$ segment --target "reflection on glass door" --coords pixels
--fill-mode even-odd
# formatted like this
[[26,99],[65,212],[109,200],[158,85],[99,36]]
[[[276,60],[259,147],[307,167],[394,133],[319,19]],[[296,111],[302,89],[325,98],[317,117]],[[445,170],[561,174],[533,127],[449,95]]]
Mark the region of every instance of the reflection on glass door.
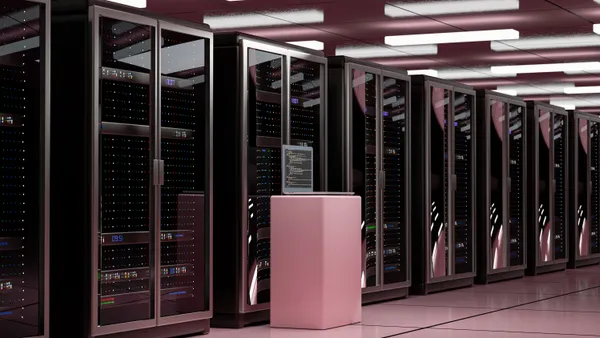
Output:
[[465,93],[455,92],[453,104],[454,106],[454,148],[455,152],[454,163],[454,221],[455,227],[454,232],[455,270],[455,274],[459,274],[472,272],[473,257],[472,257],[472,227],[473,227],[471,215],[472,211],[472,174],[472,142],[473,108],[474,96]]
[[449,258],[449,235],[448,226],[449,218],[448,201],[450,184],[449,175],[449,171],[450,161],[449,156],[450,152],[449,135],[449,111],[450,91],[442,88],[431,87],[431,114],[430,118],[431,138],[430,152],[431,178],[430,210],[431,224],[430,230],[431,248],[431,270],[430,275],[434,278],[446,276],[449,274],[449,266],[448,262]]
[[406,225],[406,158],[407,112],[408,102],[406,81],[392,78],[384,77],[383,86],[383,167],[385,174],[385,182],[383,198],[383,284],[389,284],[407,281],[408,264],[406,254],[407,232]]
[[376,179],[377,175],[376,154],[377,144],[376,140],[377,124],[376,102],[378,98],[377,89],[377,78],[375,74],[353,69],[352,88],[353,103],[352,108],[352,130],[353,134],[352,143],[353,174],[352,191],[361,197],[363,202],[362,209],[362,222],[361,226],[362,236],[362,267],[361,284],[363,288],[377,286],[377,270],[378,264],[377,245],[376,208],[377,184]]
[[247,243],[247,281],[246,289],[248,304],[253,305],[270,302],[270,196],[281,194],[281,151],[282,117],[282,72],[283,56],[250,48],[248,52],[247,87],[248,100],[247,104],[248,134],[247,168],[248,186],[248,220],[246,237]]
[[540,110],[537,117],[538,125],[538,171],[537,175],[538,183],[538,191],[537,191],[539,203],[537,212],[538,228],[537,238],[538,242],[538,261],[545,262],[552,260],[552,245],[551,241],[553,234],[551,218],[550,202],[551,186],[551,176],[550,172],[551,160],[550,156],[551,152],[551,135],[550,128],[552,119],[549,111]]
[[205,294],[206,267],[205,262],[206,244],[205,209],[205,121],[207,113],[206,69],[205,50],[207,43],[205,39],[168,30],[161,30],[163,45],[161,49],[161,157],[164,162],[164,184],[161,189],[160,267],[161,305],[161,316],[170,316],[202,311],[207,309],[207,300]]
[[519,266],[524,264],[524,233],[523,224],[524,172],[524,142],[523,138],[524,122],[524,107],[516,105],[509,104],[509,124],[508,128],[509,146],[509,211],[508,216],[509,218],[510,266]]
[[577,128],[578,132],[578,152],[577,175],[578,179],[577,184],[577,196],[578,200],[577,219],[577,241],[576,243],[579,256],[584,257],[589,255],[589,238],[590,234],[588,214],[589,175],[588,176],[589,162],[588,146],[589,144],[589,122],[584,119],[579,119]]
[[151,270],[152,236],[153,227],[150,223],[150,181],[149,166],[151,153],[148,128],[150,121],[150,85],[151,57],[155,28],[130,22],[100,17],[101,65],[100,101],[101,107],[102,132],[100,145],[101,181],[101,223],[99,227],[98,306],[98,325],[117,324],[153,318],[153,299]]
[[596,122],[590,122],[590,135],[591,175],[592,184],[591,187],[591,204],[590,202],[591,209],[590,216],[591,220],[590,229],[590,250],[591,254],[596,254],[600,253],[600,248],[599,244],[600,236],[599,232],[600,228],[600,158],[600,123]]
[[566,159],[568,155],[566,136],[566,132],[567,116],[560,114],[555,114],[553,124],[554,128],[553,135],[554,163],[554,180],[555,184],[554,197],[554,238],[554,259],[562,259],[566,258],[566,241],[567,231],[566,227],[567,221],[566,188]]
[[45,30],[40,17],[44,15],[44,6],[23,1],[3,0],[0,4],[0,221],[0,337],[9,338],[36,336],[40,333],[40,323],[43,318],[43,306],[41,294],[44,277],[40,272],[43,268],[40,252],[43,241],[40,212],[42,205],[40,190],[41,183],[40,140],[41,121],[44,103],[40,100],[42,96],[41,65],[44,61],[40,46],[44,41],[42,37]]
[[322,105],[321,101],[322,81],[321,64],[297,58],[291,58],[290,83],[290,120],[291,144],[311,147],[313,148],[314,188],[315,191],[321,191],[321,172],[320,168],[321,162],[321,115]]
[[490,182],[491,192],[490,196],[491,200],[490,211],[490,256],[492,269],[501,269],[506,267],[506,229],[504,226],[504,197],[503,192],[505,184],[504,175],[504,146],[506,131],[505,132],[506,105],[502,102],[491,100],[489,104],[490,114]]

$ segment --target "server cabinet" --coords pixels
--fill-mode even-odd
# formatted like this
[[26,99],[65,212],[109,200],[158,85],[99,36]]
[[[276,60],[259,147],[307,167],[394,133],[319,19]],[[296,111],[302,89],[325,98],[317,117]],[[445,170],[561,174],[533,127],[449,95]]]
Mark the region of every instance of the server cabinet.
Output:
[[569,152],[573,170],[570,174],[571,182],[571,195],[569,219],[570,223],[569,228],[570,249],[569,268],[574,268],[600,263],[600,257],[599,229],[600,207],[599,203],[600,195],[600,178],[598,172],[600,164],[600,116],[573,111],[569,115],[569,126],[571,147]]
[[527,220],[528,246],[528,263],[527,274],[532,275],[566,269],[568,258],[568,214],[569,196],[567,192],[570,185],[568,174],[571,168],[568,158],[569,149],[568,130],[568,116],[566,111],[559,107],[537,102],[527,103],[528,176]]
[[478,151],[477,175],[478,181],[477,215],[478,225],[478,283],[485,283],[523,276],[527,265],[527,220],[526,216],[527,198],[527,171],[526,104],[522,99],[490,91],[478,91],[478,99],[477,124],[479,133],[477,137]]
[[477,135],[475,121],[475,91],[470,87],[459,84],[425,76],[412,76],[412,83],[412,129],[412,180],[413,184],[412,203],[413,227],[412,256],[413,286],[411,292],[423,294],[472,285],[476,274],[475,209],[475,144],[473,136]]
[[[179,23],[108,7],[91,6],[85,27],[90,34],[76,47],[84,49],[89,42],[88,78],[77,84],[89,90],[85,109],[54,120],[58,124],[70,124],[66,119],[79,119],[87,133],[72,135],[65,133],[56,137],[59,148],[54,148],[61,158],[85,173],[79,179],[83,191],[70,191],[86,199],[85,210],[76,220],[68,219],[71,198],[58,190],[56,197],[57,221],[78,222],[77,227],[90,227],[84,231],[70,230],[80,236],[75,239],[89,243],[78,251],[68,252],[69,246],[59,250],[64,262],[57,262],[58,272],[52,279],[62,291],[71,290],[70,280],[77,274],[86,274],[84,292],[67,317],[73,322],[72,312],[81,311],[83,325],[56,328],[56,336],[83,337],[139,336],[162,337],[208,332],[211,313],[211,177],[212,145],[211,68],[212,34],[203,26]],[[85,255],[87,269],[77,267],[68,260],[69,255]],[[73,18],[61,18],[59,31],[73,30]],[[68,142],[83,142],[82,153],[71,153]],[[56,183],[64,183],[61,170],[68,170],[63,163],[57,163]],[[59,102],[57,108],[71,108]]]
[[328,137],[329,153],[329,191],[354,192],[362,198],[362,273],[363,303],[405,297],[411,282],[410,261],[410,178],[410,79],[404,71],[345,57],[329,57],[329,133]]
[[269,320],[270,284],[270,196],[281,194],[281,145],[299,145],[312,147],[314,156],[314,191],[324,191],[326,187],[326,144],[325,140],[326,122],[326,59],[318,52],[237,33],[215,35],[216,102],[215,127],[215,146],[219,156],[215,157],[215,228],[215,255],[220,262],[215,268],[215,315],[212,326],[239,327],[255,322]]
[[0,5],[0,97],[0,334],[3,338],[48,337],[49,316],[49,266],[48,262],[49,252],[49,198],[49,100],[50,62],[49,53],[50,37],[49,23],[50,3],[45,1],[27,1],[5,0]]

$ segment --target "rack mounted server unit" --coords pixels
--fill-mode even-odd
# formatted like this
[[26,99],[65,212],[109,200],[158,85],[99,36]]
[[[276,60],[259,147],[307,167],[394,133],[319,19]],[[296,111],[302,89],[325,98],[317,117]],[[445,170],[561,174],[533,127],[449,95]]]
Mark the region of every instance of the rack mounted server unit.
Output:
[[314,191],[324,191],[326,184],[326,87],[327,61],[320,52],[237,33],[215,34],[215,87],[216,91],[215,148],[220,155],[215,157],[215,210],[222,210],[215,214],[215,255],[220,263],[215,268],[215,316],[211,325],[223,327],[239,327],[269,319],[270,293],[270,196],[282,194],[282,167],[281,150],[283,145],[293,145],[313,148]]
[[405,71],[389,68],[376,64],[340,56],[329,58],[329,139],[329,191],[354,192],[362,198],[362,271],[363,303],[406,297],[411,283],[410,258],[410,98],[410,78]]
[[569,222],[569,268],[576,268],[600,263],[600,116],[576,111],[570,111],[569,116],[570,146],[569,151],[572,170],[569,176],[571,184]]
[[61,75],[54,83],[53,124],[61,132],[53,134],[52,221],[55,226],[52,286],[55,308],[52,312],[53,337],[169,337],[208,332],[212,308],[211,289],[212,99],[212,35],[205,26],[153,17],[144,12],[129,11],[119,6],[110,7],[93,5],[76,14],[71,11],[53,18],[53,32],[61,42],[53,46],[54,71]]
[[568,260],[569,244],[567,227],[569,223],[568,212],[570,183],[568,174],[571,169],[569,158],[569,147],[568,130],[569,120],[567,112],[562,108],[539,102],[527,102],[528,178],[527,218],[528,222],[528,259],[527,275],[534,275],[566,269]]
[[0,144],[0,334],[3,338],[48,337],[49,319],[49,220],[49,163],[50,111],[49,107],[50,65],[50,5],[49,1],[3,0],[0,4],[0,49]]
[[426,76],[412,76],[412,178],[413,185],[412,204],[412,272],[413,279],[411,293],[423,294],[472,285],[476,274],[475,209],[475,142],[472,136],[477,135],[475,123],[475,92],[471,87]]
[[478,283],[487,283],[514,278],[523,277],[527,266],[527,235],[528,221],[526,212],[527,202],[527,170],[526,103],[522,99],[490,91],[478,91],[477,131],[478,156],[477,173],[478,195],[477,199],[478,221]]

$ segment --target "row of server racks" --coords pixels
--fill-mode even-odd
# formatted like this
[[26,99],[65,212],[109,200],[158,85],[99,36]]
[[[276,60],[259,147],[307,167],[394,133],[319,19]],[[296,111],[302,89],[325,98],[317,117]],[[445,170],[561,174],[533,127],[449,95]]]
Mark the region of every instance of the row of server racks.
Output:
[[48,1],[29,1],[3,0],[0,4],[0,336],[4,338],[39,337],[48,337],[49,317],[49,223],[49,176],[50,172],[49,153],[50,124],[49,93],[50,70],[49,45],[50,6]]
[[167,337],[208,333],[212,309],[212,87],[213,34],[204,26],[180,22],[101,3],[89,5],[85,2],[80,6],[54,7],[52,30],[52,66],[56,76],[52,78],[52,95],[51,222],[53,229],[51,240],[51,336],[56,337]]

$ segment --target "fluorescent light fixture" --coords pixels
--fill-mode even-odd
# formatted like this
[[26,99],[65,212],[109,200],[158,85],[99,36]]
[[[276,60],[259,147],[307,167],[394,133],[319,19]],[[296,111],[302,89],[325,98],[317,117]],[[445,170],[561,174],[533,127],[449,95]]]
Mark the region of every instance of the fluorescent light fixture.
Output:
[[320,41],[314,40],[310,40],[306,41],[293,41],[287,42],[287,43],[298,46],[321,51],[324,49],[324,43]]
[[587,94],[600,93],[600,86],[585,86],[581,87],[576,87],[564,88],[564,93],[567,94]]
[[497,78],[498,77],[516,77],[516,74],[504,74],[500,75],[492,73],[489,67],[485,68],[472,68],[442,69],[438,70],[438,77],[444,79],[452,80],[467,79]]
[[519,0],[475,0],[449,1],[443,1],[397,2],[390,4],[386,4],[384,11],[386,16],[394,18],[399,17],[412,17],[422,15],[438,15],[468,13],[488,12],[514,10],[519,10]]
[[507,90],[497,89],[492,91],[507,95],[513,96],[517,96],[517,91],[515,90]]
[[425,75],[435,77],[439,76],[438,75],[438,71],[431,69],[422,69],[420,70],[408,70],[408,75]]
[[519,85],[501,86],[497,86],[498,90],[509,91],[515,91],[517,94],[522,96],[527,95],[559,94],[563,94],[566,88],[574,87],[574,83],[533,83],[529,85]]
[[600,62],[575,62],[573,63],[561,63],[539,64],[508,66],[495,66],[491,67],[492,73],[499,74],[511,73],[512,74],[520,74],[543,73],[574,71],[587,71],[600,70]]
[[375,58],[379,57],[383,58],[388,57],[404,57],[422,55],[437,55],[438,51],[437,45],[425,45],[402,47],[376,46],[366,45],[359,45],[357,46],[344,46],[336,48],[336,55],[342,55],[355,58]]
[[596,107],[600,106],[600,96],[588,96],[590,97],[572,98],[561,98],[551,99],[550,104],[566,108],[567,109],[572,109],[580,107]]
[[600,24],[595,24],[594,23],[593,28],[594,33],[599,34],[600,34]]
[[507,40],[519,39],[520,34],[519,31],[512,29],[504,29],[500,30],[492,30],[470,31],[460,32],[440,33],[420,34],[408,35],[386,36],[385,41],[386,44],[394,46],[405,46],[431,44],[461,43],[482,41]]
[[578,47],[591,47],[600,46],[600,36],[593,34],[585,34],[587,35],[557,36],[531,37],[522,38],[518,40],[491,41],[491,49],[498,52],[508,51],[529,50],[558,49],[564,49]]
[[239,28],[260,27],[290,25],[314,23],[320,23],[324,22],[324,11],[316,9],[309,9],[305,10],[295,10],[274,12],[268,11],[256,13],[239,13],[224,15],[204,15],[204,23],[209,25],[212,29],[228,29]]
[[121,4],[133,7],[140,8],[146,8],[147,4],[147,1],[145,0],[107,0],[107,1]]

